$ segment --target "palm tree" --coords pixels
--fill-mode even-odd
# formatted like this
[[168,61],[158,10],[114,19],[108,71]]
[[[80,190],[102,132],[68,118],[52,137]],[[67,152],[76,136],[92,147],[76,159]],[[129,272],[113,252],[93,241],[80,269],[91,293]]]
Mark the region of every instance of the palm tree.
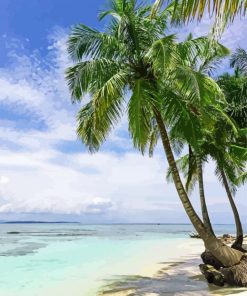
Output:
[[[189,154],[188,159],[190,167],[188,173],[189,174],[186,185],[187,192],[190,184],[193,179],[198,181],[199,189],[199,193],[201,206],[201,210],[204,224],[213,236],[214,234],[215,236],[209,216],[207,207],[206,203],[204,186],[203,175],[203,171],[202,164],[204,159],[203,158],[199,143],[203,138],[203,128],[199,122],[195,127],[194,132],[194,138],[189,135],[189,137],[184,133],[184,129],[177,130],[175,126],[171,127],[171,131],[170,134],[172,141],[180,140],[187,142],[189,145]],[[210,76],[219,62],[230,53],[228,49],[222,45],[217,42],[213,42],[209,39],[207,44],[206,44],[203,52],[195,58],[187,60],[188,64],[191,68],[195,69],[199,72]],[[205,111],[201,106],[197,106],[197,113],[201,115],[199,116],[204,118],[201,122],[208,121],[208,105]],[[186,40],[192,40],[192,35],[190,33]],[[212,125],[213,121],[211,116],[210,120]],[[170,171],[168,169],[168,175],[171,175]],[[196,173],[196,178],[194,177],[194,173]],[[217,117],[214,119],[217,120]]]
[[204,185],[203,176],[203,172],[201,156],[198,152],[196,155],[197,177],[198,177],[199,190],[199,193],[202,211],[202,214],[204,223],[213,235],[215,235],[213,230],[212,225],[210,220],[208,211],[206,203]]
[[[241,221],[233,196],[240,185],[238,181],[239,176],[245,171],[245,166],[247,159],[247,150],[244,146],[239,146],[237,142],[231,137],[231,133],[224,122],[219,122],[214,132],[206,138],[203,147],[206,154],[207,152],[216,163],[216,174],[224,187],[234,216],[236,228],[236,239],[232,247],[237,249],[242,250],[243,238],[243,230]],[[215,134],[214,141],[212,138],[213,133]]]
[[[237,124],[241,129],[245,129],[247,126],[247,77],[239,73],[239,68],[237,67],[233,76],[229,75],[228,73],[224,74],[217,79],[217,82],[223,91],[229,107],[228,110],[228,114],[234,119]],[[246,145],[246,135],[244,140],[243,141]]]
[[[222,121],[221,116],[219,122],[216,116],[216,123],[213,127],[214,132],[208,134],[207,139],[203,141],[203,145],[201,153],[195,153],[195,157],[193,157],[193,153],[190,148],[189,166],[188,170],[187,189],[191,180],[196,178],[191,175],[197,173],[197,178],[199,186],[202,211],[204,224],[209,225],[208,228],[212,227],[210,221],[205,200],[203,184],[202,162],[207,160],[207,154],[211,156],[216,162],[216,172],[226,191],[235,219],[237,237],[232,247],[243,251],[242,247],[243,239],[243,230],[238,211],[233,198],[232,194],[235,193],[236,183],[241,184],[240,177],[237,182],[237,177],[240,173],[243,179],[245,175],[243,165],[246,161],[246,157],[243,147],[235,146],[235,149],[228,149],[227,152],[224,148],[229,146],[234,137],[229,140],[229,135],[235,135],[232,128],[233,123],[229,124],[227,136],[223,134],[227,126],[224,119],[223,124],[218,124]],[[241,89],[232,88],[232,85],[228,83],[225,87],[231,94],[225,92],[228,105],[229,122],[231,118],[241,127],[247,126],[246,122],[247,92],[247,81],[245,80],[241,85]],[[229,51],[223,47],[216,46],[212,47],[210,43],[210,49],[205,57],[198,70],[210,75],[221,58],[229,54]],[[231,60],[231,64],[244,72],[244,60],[247,56],[244,56],[243,51],[234,55]],[[241,145],[240,140],[238,136],[238,145]],[[243,65],[241,69],[239,67],[239,65]],[[214,147],[209,147],[215,143]],[[220,151],[219,147],[223,147]],[[196,169],[193,173],[193,168]],[[206,128],[208,131],[208,126]]]
[[[90,93],[90,99],[78,113],[78,135],[91,152],[97,151],[121,116],[124,111],[125,93],[130,92],[131,96],[127,104],[129,127],[134,146],[144,153],[150,142],[150,134],[155,125],[158,129],[177,192],[187,214],[195,228],[202,238],[207,249],[225,266],[230,266],[240,263],[243,253],[226,246],[209,232],[195,211],[189,199],[180,177],[169,138],[166,125],[176,123],[177,127],[186,128],[188,133],[193,132],[192,125],[197,124],[198,116],[191,111],[194,105],[216,104],[221,93],[216,83],[210,78],[190,68],[186,63],[189,56],[200,54],[200,49],[204,48],[206,38],[199,38],[180,43],[177,43],[174,35],[164,36],[165,24],[171,12],[165,10],[152,17],[150,7],[137,5],[136,0],[116,0],[111,2],[111,6],[108,11],[101,13],[100,18],[111,16],[107,29],[103,32],[82,25],[74,26],[68,44],[68,51],[75,64],[67,70],[66,77],[72,97],[72,102],[81,102],[85,93]],[[187,127],[183,126],[184,120],[188,117],[192,118]]]
[[[225,147],[230,143],[224,143],[222,147],[222,131],[225,133],[226,126],[225,123],[218,126],[218,131],[207,133],[207,134],[204,140],[201,144],[201,162],[203,163],[208,161],[208,157],[210,157],[215,161],[216,167],[215,173],[224,187],[233,212],[236,228],[236,240],[232,246],[232,247],[243,251],[242,247],[243,241],[243,230],[241,221],[233,196],[236,191],[236,187],[240,185],[239,176],[244,173],[246,160],[247,160],[247,150],[243,147],[230,144],[230,146],[226,152]],[[183,173],[186,180],[186,187],[187,191],[192,190],[196,181],[200,184],[197,168],[197,160],[191,148],[189,150],[189,154],[183,156],[177,161],[177,165]],[[167,176],[169,181],[171,173],[168,169]]]
[[[226,73],[218,78],[218,83],[223,90],[228,105],[227,110],[229,116],[228,120],[233,120],[240,128],[237,139],[232,129],[233,122],[227,127],[225,120],[222,123],[222,119],[216,121],[217,124],[212,126],[213,128],[210,132],[206,134],[206,139],[201,138],[201,150],[203,151],[201,155],[201,161],[206,163],[208,156],[214,159],[216,166],[216,173],[225,188],[235,219],[237,237],[235,242],[232,247],[242,250],[243,236],[243,230],[239,214],[232,195],[236,192],[236,187],[244,183],[246,179],[246,174],[244,164],[246,162],[247,152],[245,148],[247,141],[245,129],[247,125],[246,119],[247,117],[247,82],[246,77],[241,76],[237,68],[233,77]],[[201,182],[198,173],[196,153],[190,148],[189,153],[180,159],[177,163],[187,180],[186,185],[186,190],[192,189],[197,180],[200,188]],[[216,53],[215,57],[208,59],[202,64],[206,66],[200,68],[204,72],[213,69],[218,58]],[[201,199],[202,211],[205,215],[205,201]],[[172,131],[173,139],[176,132]],[[168,169],[168,180],[170,173]],[[209,130],[208,125],[205,130]]]
[[232,192],[228,183],[229,183],[225,172],[223,168],[220,168],[220,175],[227,194],[233,213],[235,221],[236,229],[236,239],[232,246],[234,248],[243,251],[242,244],[243,246],[243,229],[240,217],[234,200],[232,194]]
[[247,51],[242,48],[238,48],[234,54],[232,55],[230,65],[238,71],[244,75],[247,75]]
[[[176,162],[178,168],[183,174],[186,180],[185,188],[188,195],[194,187],[196,182],[198,182],[201,211],[204,224],[210,233],[215,236],[213,228],[210,219],[206,202],[204,185],[203,170],[204,157],[200,152],[195,153],[190,145],[188,147],[189,153],[182,156]],[[170,168],[168,168],[167,173],[167,181],[170,182],[172,181],[171,172]]]
[[[228,75],[230,74],[225,74],[219,77],[217,81],[224,93],[226,99],[228,103],[228,113],[233,119],[241,129],[240,130],[240,134],[236,141],[233,149],[231,149],[239,159],[237,164],[238,168],[242,167],[242,171],[239,172],[240,176],[237,180],[238,185],[245,182],[246,177],[246,173],[244,170],[243,164],[246,163],[247,153],[247,149],[245,148],[247,143],[246,129],[247,125],[247,79],[245,75],[247,74],[247,56],[246,52],[242,49],[238,49],[233,55],[231,59],[231,66],[235,68],[235,72],[233,76]],[[234,247],[240,249],[242,248],[243,238],[243,232],[242,225],[240,219],[232,194],[235,191],[230,189],[228,178],[222,166],[219,170],[221,178],[223,183],[232,208],[234,215],[237,231],[237,238],[233,246]],[[230,166],[228,172],[232,174],[232,166]],[[236,183],[236,175],[232,181]]]

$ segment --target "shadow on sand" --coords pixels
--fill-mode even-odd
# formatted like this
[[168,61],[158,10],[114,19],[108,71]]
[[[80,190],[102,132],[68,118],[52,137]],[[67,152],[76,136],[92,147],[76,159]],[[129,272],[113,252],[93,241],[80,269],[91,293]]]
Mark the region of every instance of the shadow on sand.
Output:
[[120,276],[116,277],[110,281],[108,279],[107,283],[99,293],[99,295],[112,296],[112,295],[131,296],[175,296],[180,296],[184,295],[189,296],[206,296],[211,295],[216,296],[223,295],[236,295],[238,294],[247,295],[247,289],[243,288],[222,287],[217,287],[213,285],[209,285],[201,274],[198,266],[201,262],[198,258],[192,256],[192,258],[186,257],[186,261],[180,262],[167,262],[161,263],[163,266],[156,275],[152,277],[134,276]]

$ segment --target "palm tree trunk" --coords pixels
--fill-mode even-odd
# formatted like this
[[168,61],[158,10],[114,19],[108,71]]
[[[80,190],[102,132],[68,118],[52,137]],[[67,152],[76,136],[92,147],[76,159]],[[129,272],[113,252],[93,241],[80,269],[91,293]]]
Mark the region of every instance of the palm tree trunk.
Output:
[[205,198],[204,183],[203,179],[203,175],[202,164],[200,156],[197,152],[196,155],[197,173],[198,177],[199,191],[201,207],[203,222],[206,227],[210,233],[214,236],[215,236],[212,226],[209,216]]
[[220,171],[222,178],[223,183],[229,200],[234,216],[236,227],[236,240],[234,244],[233,243],[233,247],[240,247],[241,249],[243,242],[243,230],[239,214],[236,206],[232,195],[228,184],[227,178],[223,169],[220,170]]
[[203,240],[205,245],[205,248],[211,252],[222,264],[222,266],[226,267],[235,265],[239,263],[243,257],[243,253],[237,250],[231,248],[225,245],[218,239],[209,232],[195,211],[189,199],[182,182],[179,173],[174,157],[171,147],[167,131],[160,112],[156,109],[154,109],[155,116],[159,130],[163,146],[167,159],[169,165],[171,169],[173,180],[180,199],[189,218],[194,227],[197,231]]

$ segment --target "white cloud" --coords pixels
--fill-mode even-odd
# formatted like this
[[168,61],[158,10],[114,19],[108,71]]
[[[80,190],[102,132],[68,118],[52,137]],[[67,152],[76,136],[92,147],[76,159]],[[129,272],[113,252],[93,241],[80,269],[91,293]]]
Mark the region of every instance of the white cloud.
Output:
[[[0,209],[1,213],[16,212],[30,212],[37,213],[41,212],[71,214],[84,214],[121,213],[156,208],[150,201],[150,197],[163,195],[165,162],[159,156],[153,160],[132,152],[103,152],[92,156],[85,152],[77,153],[64,153],[56,147],[65,140],[70,141],[70,145],[76,144],[75,125],[75,116],[78,106],[71,106],[67,89],[65,85],[63,74],[68,62],[65,52],[65,35],[61,30],[50,38],[54,41],[49,48],[51,52],[48,58],[52,63],[52,67],[41,69],[38,52],[30,59],[25,56],[20,57],[12,53],[16,60],[15,66],[9,69],[1,69],[0,82],[5,91],[0,94],[0,103],[15,106],[15,110],[23,115],[35,114],[35,116],[43,120],[46,127],[44,130],[35,128],[31,125],[27,130],[19,129],[14,120],[5,122],[4,126],[0,126],[0,136],[4,141],[0,155],[0,165],[10,181],[1,192]],[[111,135],[110,142],[116,147],[130,149],[130,141],[125,137],[121,136],[121,131],[126,128],[126,117]],[[18,149],[12,149],[8,142],[18,145]],[[173,197],[173,191],[168,189]]]
[[[4,124],[0,124],[0,165],[1,169],[0,186],[0,213],[46,213],[57,214],[90,215],[107,216],[116,221],[123,219],[131,221],[174,221],[178,217],[184,219],[183,211],[173,185],[165,182],[166,162],[162,151],[159,147],[154,158],[143,157],[132,150],[130,141],[123,133],[127,128],[127,121],[125,117],[110,137],[107,147],[115,147],[92,155],[82,151],[71,153],[71,147],[77,146],[75,130],[76,123],[75,116],[79,106],[71,106],[68,92],[64,80],[64,70],[69,63],[67,57],[65,49],[66,34],[61,29],[49,37],[51,41],[48,57],[40,57],[38,50],[28,56],[16,54],[16,50],[12,48],[10,53],[15,62],[10,67],[0,69],[0,107],[8,107],[13,116],[4,120]],[[209,200],[210,204],[225,202],[224,192],[216,184],[212,164],[205,178],[207,183]],[[29,126],[25,123],[25,128],[20,128],[17,116],[21,122],[24,117],[29,122]],[[198,200],[196,194],[191,200],[198,206]],[[33,125],[33,121],[41,122],[42,128]],[[64,150],[63,142],[67,141],[70,147]]]
[[[154,159],[149,159],[138,154],[130,153],[122,155],[116,155],[108,153],[102,153],[91,155],[85,153],[79,154],[61,154],[60,152],[48,151],[40,151],[36,153],[13,152],[1,151],[0,160],[0,165],[10,182],[5,184],[4,193],[4,200],[1,205],[0,211],[7,212],[46,212],[70,214],[75,214],[93,212],[102,212],[108,210],[132,210],[140,208],[145,209],[153,205],[148,199],[153,195],[163,195],[164,167],[163,160],[158,157]],[[57,164],[53,162],[54,157],[63,158],[66,164]]]
[[0,176],[0,184],[7,184],[9,181],[8,177],[4,176]]

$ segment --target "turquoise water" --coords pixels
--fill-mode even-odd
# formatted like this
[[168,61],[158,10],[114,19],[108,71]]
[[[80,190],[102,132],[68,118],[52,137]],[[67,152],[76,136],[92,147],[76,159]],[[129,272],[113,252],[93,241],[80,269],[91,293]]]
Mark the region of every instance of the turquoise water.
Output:
[[[95,225],[67,224],[0,224],[1,243],[0,248],[0,295],[7,296],[65,295],[70,291],[70,296],[86,296],[96,295],[99,288],[108,279],[116,275],[127,274],[135,274],[139,272],[138,265],[156,263],[160,258],[154,256],[156,246],[171,250],[182,243],[193,229],[190,225]],[[228,225],[219,225],[215,227],[217,233],[234,233],[234,226]]]

